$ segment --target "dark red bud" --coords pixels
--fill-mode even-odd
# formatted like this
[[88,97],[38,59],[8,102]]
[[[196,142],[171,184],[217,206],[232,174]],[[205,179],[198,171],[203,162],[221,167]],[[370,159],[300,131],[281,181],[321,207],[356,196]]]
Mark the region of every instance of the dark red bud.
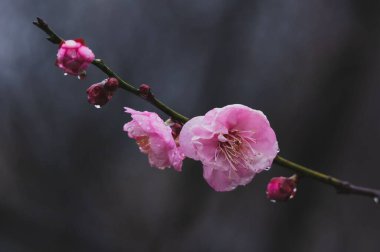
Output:
[[182,128],[182,125],[178,123],[174,123],[170,125],[170,126],[172,130],[172,135],[175,140],[179,135]]
[[93,105],[103,106],[104,105],[112,98],[112,94],[104,88],[104,84],[102,83],[98,83],[91,85],[87,90],[88,98],[88,102]]
[[149,85],[145,84],[141,84],[139,88],[140,94],[142,97],[147,98],[152,96],[151,89]]
[[267,186],[267,190],[266,192],[268,199],[272,200],[273,201],[286,201],[293,198],[295,196],[297,183],[297,176],[293,176],[288,178],[286,177],[275,177],[271,179]]
[[113,92],[116,91],[116,90],[119,86],[119,82],[116,78],[112,77],[110,78],[108,78],[105,84],[105,88],[109,91]]

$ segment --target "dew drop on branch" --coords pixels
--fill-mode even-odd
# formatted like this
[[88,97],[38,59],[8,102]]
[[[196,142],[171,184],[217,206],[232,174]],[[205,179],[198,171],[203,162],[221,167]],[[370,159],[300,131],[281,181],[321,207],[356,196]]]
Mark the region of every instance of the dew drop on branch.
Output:
[[374,197],[373,199],[376,204],[379,203],[379,198],[378,197]]
[[276,200],[269,200],[273,203],[276,203]]
[[67,76],[69,74],[65,72],[64,75],[65,76]]
[[100,109],[102,107],[99,105],[94,105],[95,108]]

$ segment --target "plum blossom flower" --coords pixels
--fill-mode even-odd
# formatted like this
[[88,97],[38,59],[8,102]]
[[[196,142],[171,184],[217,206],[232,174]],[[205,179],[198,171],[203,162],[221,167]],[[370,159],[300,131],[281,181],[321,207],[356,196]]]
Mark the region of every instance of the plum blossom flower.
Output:
[[297,176],[293,176],[288,178],[286,177],[275,177],[271,179],[267,186],[267,188],[266,193],[268,198],[273,201],[286,201],[293,198],[295,196],[296,190],[297,180]]
[[181,171],[184,156],[182,152],[178,147],[175,140],[172,135],[172,129],[167,125],[164,122],[156,113],[144,111],[144,112],[137,111],[130,108],[125,107],[125,112],[131,114],[132,120],[124,125],[124,129],[128,134],[129,137],[135,139],[141,152],[147,154],[150,165],[162,169],[172,166],[176,171]]
[[264,170],[269,169],[278,152],[278,145],[276,136],[266,117],[261,111],[255,110],[243,105],[237,104],[226,106],[222,108],[215,108],[210,111],[204,116],[195,117],[185,123],[180,134],[179,139],[180,147],[186,156],[196,160],[200,160],[203,164],[203,176],[211,187],[217,191],[229,191],[234,189],[240,185],[245,185],[251,181],[254,176]]
[[73,40],[68,40],[63,42],[60,46],[57,55],[56,65],[60,68],[63,69],[66,74],[77,76],[84,77],[86,73],[85,69],[86,70],[89,65],[95,58],[94,54],[85,44],[83,39],[77,39]]

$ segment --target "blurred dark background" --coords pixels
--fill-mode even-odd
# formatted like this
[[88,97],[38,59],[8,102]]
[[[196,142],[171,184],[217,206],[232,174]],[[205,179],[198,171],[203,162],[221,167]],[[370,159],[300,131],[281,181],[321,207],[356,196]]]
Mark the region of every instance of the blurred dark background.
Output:
[[159,251],[379,251],[380,207],[369,198],[337,195],[333,189],[311,180],[302,181],[296,199],[284,204],[268,202],[265,195],[266,182],[275,175],[292,175],[287,169],[274,165],[270,171],[260,174],[249,185],[227,193],[216,193],[203,181],[201,164],[188,159],[181,174],[170,169],[163,171],[150,167],[145,155],[139,153],[135,143],[122,132],[122,125],[130,119],[123,111],[123,106],[159,112],[153,107],[129,93],[118,92],[107,106],[98,110],[87,104],[85,89],[91,84],[106,77],[91,65],[87,80],[79,81],[73,77],[64,77],[63,72],[54,66],[57,47],[44,40],[45,35],[31,24],[36,15],[42,17],[65,39],[84,37],[95,53],[127,80],[136,85],[148,82],[156,95],[185,115],[194,116],[202,114],[214,107],[241,103],[265,112],[277,134],[283,156],[354,183],[379,188],[380,96],[380,1],[301,0],[267,1],[194,0],[190,1],[130,1],[102,0],[84,1],[0,0],[0,252]]

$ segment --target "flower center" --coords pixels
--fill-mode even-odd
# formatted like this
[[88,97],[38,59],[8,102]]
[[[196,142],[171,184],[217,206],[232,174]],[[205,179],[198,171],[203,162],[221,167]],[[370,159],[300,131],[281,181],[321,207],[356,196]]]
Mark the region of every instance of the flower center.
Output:
[[148,153],[150,149],[149,137],[147,136],[140,136],[136,138],[136,141],[138,145],[139,146],[141,151],[144,153]]
[[234,130],[227,134],[219,135],[218,138],[219,141],[217,150],[215,156],[215,161],[221,153],[231,166],[233,170],[237,171],[237,166],[242,167],[248,169],[254,161],[256,153],[250,145],[257,142],[253,137],[242,136],[242,131]]

